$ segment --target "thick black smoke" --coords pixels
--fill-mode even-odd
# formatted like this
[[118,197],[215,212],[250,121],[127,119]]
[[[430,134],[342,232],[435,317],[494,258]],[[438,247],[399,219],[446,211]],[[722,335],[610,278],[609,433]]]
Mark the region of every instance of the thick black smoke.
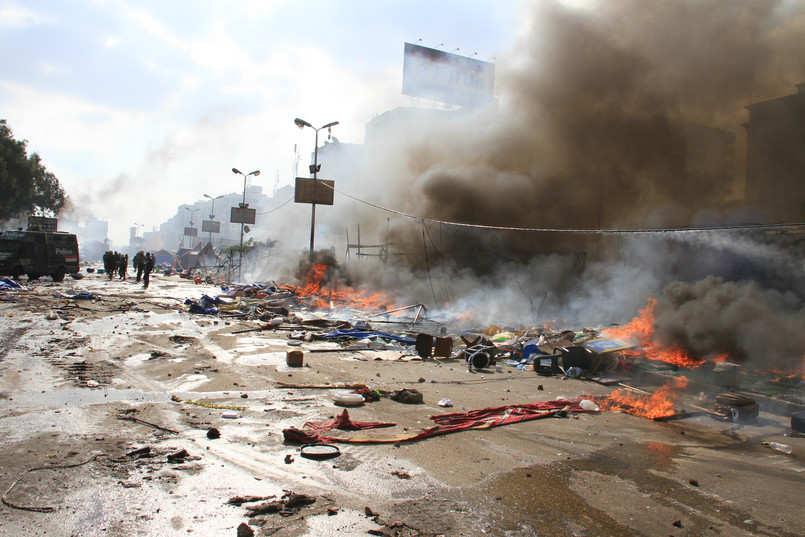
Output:
[[717,277],[709,277],[694,283],[674,282],[665,288],[664,297],[655,310],[657,330],[655,336],[662,342],[680,345],[703,357],[712,357],[725,353],[733,360],[745,361],[762,369],[778,368],[788,370],[802,368],[805,364],[805,308],[801,299],[793,293],[760,288],[756,283],[747,281],[727,282]]
[[[375,161],[369,165],[369,177],[382,177],[388,202],[408,201],[406,211],[438,220],[496,226],[579,229],[682,226],[697,222],[720,223],[728,207],[724,201],[731,190],[741,191],[731,178],[740,177],[744,147],[743,128],[748,104],[792,93],[796,84],[805,80],[805,65],[794,52],[805,39],[805,8],[801,3],[747,0],[729,2],[620,0],[600,3],[594,9],[573,9],[557,2],[539,1],[531,13],[531,24],[513,53],[497,64],[500,109],[466,114],[420,114],[412,124],[408,115],[391,121],[382,140],[366,140]],[[485,245],[498,244],[514,249],[555,251],[589,249],[589,241],[531,233],[476,233],[474,240]],[[405,226],[392,232],[395,242],[410,240],[411,230]],[[703,155],[703,139],[716,144]],[[805,183],[800,191],[791,196],[805,196]],[[722,166],[724,175],[711,170]]]
[[[805,39],[805,3],[767,0],[647,2],[643,0],[611,0],[581,10],[551,1],[535,2],[528,28],[513,52],[496,63],[499,108],[459,113],[421,110],[388,118],[382,137],[366,137],[365,190],[375,202],[438,221],[525,228],[618,229],[716,224],[734,221],[741,205],[747,105],[791,94],[805,78],[805,66],[799,51]],[[786,331],[801,321],[802,279],[801,250],[792,256],[782,240],[736,233],[688,235],[631,236],[484,230],[396,218],[386,223],[386,214],[371,227],[403,253],[387,266],[410,269],[380,272],[358,266],[362,277],[418,301],[445,302],[488,320],[518,320],[523,324],[553,320],[588,324],[626,321],[667,286],[670,298],[689,285],[684,302],[669,301],[657,322],[658,332],[705,355],[724,349],[740,358],[801,365],[805,344],[795,336],[772,351],[760,351],[761,321],[733,313],[721,316],[712,303],[729,294],[729,305],[763,317],[764,329],[776,324]],[[805,197],[805,182],[786,194]],[[699,332],[712,327],[711,337]]]

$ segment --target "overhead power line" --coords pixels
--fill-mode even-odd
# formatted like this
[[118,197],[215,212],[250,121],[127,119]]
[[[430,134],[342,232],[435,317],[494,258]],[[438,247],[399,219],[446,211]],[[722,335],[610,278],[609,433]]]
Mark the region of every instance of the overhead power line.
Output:
[[414,215],[374,203],[357,197],[325,184],[328,188],[332,188],[336,192],[349,198],[377,209],[404,217],[416,220],[452,226],[491,230],[529,232],[589,234],[645,234],[668,233],[683,233],[713,231],[731,231],[761,229],[781,229],[803,227],[805,223],[750,224],[688,227],[680,228],[648,228],[626,229],[585,229],[563,228],[539,228],[529,227],[484,225],[442,220]]

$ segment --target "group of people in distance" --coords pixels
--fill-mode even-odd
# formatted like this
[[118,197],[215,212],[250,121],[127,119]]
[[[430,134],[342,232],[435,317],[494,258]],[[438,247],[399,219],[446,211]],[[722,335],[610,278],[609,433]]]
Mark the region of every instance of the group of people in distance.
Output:
[[[129,259],[128,254],[122,254],[116,251],[110,251],[104,252],[103,259],[104,269],[110,281],[118,274],[120,280],[126,280]],[[136,283],[143,282],[144,288],[148,288],[150,281],[150,275],[154,268],[155,264],[155,257],[150,252],[146,253],[140,251],[133,257],[133,265],[136,272]]]

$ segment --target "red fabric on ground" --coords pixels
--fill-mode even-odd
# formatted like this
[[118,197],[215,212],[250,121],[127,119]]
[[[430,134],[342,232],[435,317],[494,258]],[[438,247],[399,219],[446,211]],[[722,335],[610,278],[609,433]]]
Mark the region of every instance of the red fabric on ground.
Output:
[[351,422],[347,410],[334,419],[322,422],[309,422],[304,425],[314,432],[310,433],[291,428],[283,431],[287,443],[299,443],[300,438],[309,443],[317,442],[332,443],[386,443],[404,441],[414,441],[470,429],[489,428],[553,416],[561,412],[586,412],[579,406],[580,398],[571,400],[559,400],[518,405],[511,405],[432,416],[431,419],[438,424],[411,436],[399,435],[404,438],[361,437],[356,439],[324,436],[325,432],[334,428],[346,430],[357,430],[391,426],[395,424],[378,422]]
[[368,429],[392,427],[396,425],[395,423],[377,422],[360,422],[352,421],[349,416],[348,412],[345,408],[341,414],[330,420],[321,422],[308,422],[304,426],[318,433],[322,433],[330,430],[334,428],[342,430],[363,430]]

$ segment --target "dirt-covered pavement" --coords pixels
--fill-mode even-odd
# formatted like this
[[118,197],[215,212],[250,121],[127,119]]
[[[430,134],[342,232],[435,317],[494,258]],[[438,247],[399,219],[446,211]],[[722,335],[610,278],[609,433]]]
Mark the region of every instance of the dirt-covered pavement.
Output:
[[[340,535],[743,536],[797,536],[805,534],[802,500],[805,481],[805,439],[790,435],[788,415],[762,400],[759,419],[749,425],[720,421],[705,413],[662,423],[616,412],[575,413],[487,429],[471,430],[410,442],[379,444],[337,444],[341,455],[323,461],[303,457],[298,446],[283,442],[283,430],[330,418],[343,411],[332,398],[351,389],[299,387],[361,383],[381,392],[415,388],[423,394],[424,404],[405,404],[386,398],[348,409],[352,420],[396,423],[384,433],[414,432],[434,425],[429,416],[458,411],[610,393],[611,388],[578,380],[542,376],[509,366],[471,373],[460,359],[396,360],[351,350],[330,351],[336,343],[307,341],[289,347],[290,329],[255,330],[259,322],[230,316],[189,314],[183,300],[218,293],[216,288],[173,277],[155,277],[147,291],[133,281],[110,281],[94,273],[81,280],[34,282],[27,291],[3,293],[0,310],[0,534],[20,536],[245,535],[308,536]],[[286,351],[303,349],[305,367],[286,366]],[[764,442],[786,444],[788,453],[767,447]],[[444,397],[453,401],[453,409],[437,406]],[[83,292],[94,299],[67,299]]]

